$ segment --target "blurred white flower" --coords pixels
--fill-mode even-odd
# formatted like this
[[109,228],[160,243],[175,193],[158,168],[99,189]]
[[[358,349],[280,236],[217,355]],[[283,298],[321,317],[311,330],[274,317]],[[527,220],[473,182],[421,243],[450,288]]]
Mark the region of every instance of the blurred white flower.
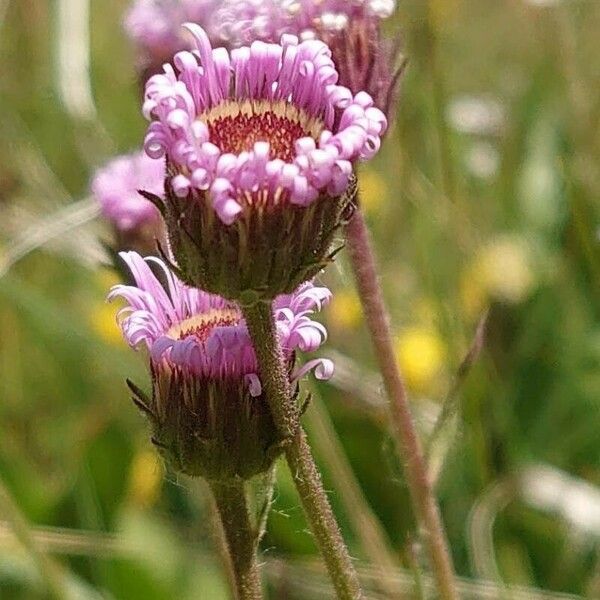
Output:
[[505,122],[505,111],[503,106],[500,101],[491,98],[472,96],[462,96],[454,99],[449,104],[446,115],[448,122],[454,129],[460,133],[474,135],[498,135],[501,131]]
[[488,179],[496,175],[498,171],[500,163],[500,156],[498,151],[492,144],[485,142],[475,142],[469,149],[465,157],[465,165],[468,171],[474,176],[481,179]]
[[527,469],[521,477],[521,493],[526,502],[539,510],[558,514],[574,529],[581,533],[600,537],[600,488],[547,465],[537,465]]
[[560,127],[551,116],[540,115],[537,122],[531,125],[526,142],[526,150],[520,171],[517,191],[522,213],[527,223],[533,225],[535,229],[552,235],[568,217],[569,211],[568,202],[564,192],[565,185],[560,156],[562,142],[558,133]]

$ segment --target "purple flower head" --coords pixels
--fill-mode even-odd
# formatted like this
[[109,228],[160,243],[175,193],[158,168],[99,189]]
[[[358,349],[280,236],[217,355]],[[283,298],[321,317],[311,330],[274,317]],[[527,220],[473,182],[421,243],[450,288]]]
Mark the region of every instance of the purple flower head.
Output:
[[127,232],[144,227],[154,227],[159,219],[159,213],[155,206],[140,195],[137,190],[143,189],[161,197],[164,193],[164,186],[165,168],[164,161],[152,159],[143,153],[117,157],[95,173],[91,186],[92,193],[99,203],[104,216],[119,232]]
[[[258,373],[257,361],[245,323],[237,306],[219,297],[185,285],[175,277],[160,259],[152,257],[145,259],[135,252],[127,252],[120,255],[133,273],[136,286],[121,285],[113,286],[108,299],[123,298],[128,305],[119,312],[120,327],[127,342],[133,347],[143,346],[149,351],[150,359],[156,368],[178,369],[197,377],[212,379],[233,379],[245,382],[251,395],[256,397],[263,392]],[[310,315],[329,301],[331,294],[329,290],[306,282],[295,293],[278,297],[274,303],[274,315],[285,358],[292,363],[296,351],[311,352],[317,350],[326,339],[326,331],[323,325],[311,319]],[[333,371],[333,364],[327,359],[315,359],[291,375],[294,380],[313,368],[318,379],[328,379]],[[166,291],[148,263],[157,266],[164,275],[168,288]]]
[[300,41],[295,36],[283,35],[280,45],[255,42],[249,47],[240,47],[229,53],[223,48],[213,49],[204,30],[196,25],[187,24],[196,41],[197,52],[179,52],[174,59],[175,68],[165,65],[163,74],[153,76],[146,84],[144,115],[151,121],[145,141],[146,152],[153,158],[166,156],[173,171],[172,188],[177,197],[187,197],[191,190],[205,191],[219,218],[226,224],[234,223],[246,206],[268,210],[285,203],[306,207],[323,194],[335,197],[344,193],[352,175],[352,162],[371,158],[379,150],[381,136],[386,128],[386,118],[366,92],[352,94],[347,88],[337,85],[338,76],[327,45],[317,40]]
[[[153,442],[175,469],[189,475],[221,480],[240,477],[246,479],[267,471],[281,451],[283,438],[274,423],[267,399],[263,392],[253,345],[238,307],[224,299],[183,285],[157,257],[144,259],[134,251],[120,254],[134,276],[135,285],[117,285],[110,290],[109,299],[121,298],[127,304],[119,313],[119,321],[124,337],[131,346],[148,350],[153,392],[149,398],[140,388],[129,382],[135,403],[148,417],[153,430]],[[333,371],[332,361],[314,358],[301,368],[294,368],[296,351],[311,352],[319,348],[326,338],[326,329],[309,317],[330,300],[330,290],[307,283],[292,294],[280,296],[273,304],[276,326],[288,367],[291,381],[296,381],[311,370],[318,379],[328,379]]]
[[229,52],[223,48],[213,49],[203,28],[187,23],[198,50],[181,52],[147,83],[143,111],[150,123],[143,147],[151,158],[166,157],[168,164],[163,207],[170,246],[186,283],[240,303],[271,300],[283,293],[291,293],[302,283],[310,280],[333,259],[335,235],[352,210],[355,161],[370,159],[380,148],[380,138],[387,126],[386,118],[366,92],[351,93],[347,88],[337,85],[338,76],[327,44],[317,40],[300,41],[297,37],[285,34],[278,44],[257,41]]

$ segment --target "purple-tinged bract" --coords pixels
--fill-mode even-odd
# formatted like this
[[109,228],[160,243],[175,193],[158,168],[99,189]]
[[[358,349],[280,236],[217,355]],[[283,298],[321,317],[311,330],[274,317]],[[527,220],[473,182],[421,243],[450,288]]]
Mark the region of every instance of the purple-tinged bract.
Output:
[[212,48],[205,32],[198,26],[187,24],[197,43],[196,52],[179,52],[174,58],[174,67],[166,64],[163,74],[153,76],[146,84],[144,115],[151,121],[145,141],[145,150],[152,158],[168,157],[165,210],[171,246],[187,282],[232,300],[271,299],[281,293],[288,293],[315,275],[327,262],[335,233],[352,199],[346,193],[353,178],[353,163],[370,158],[378,151],[387,120],[366,92],[351,93],[347,88],[337,85],[338,75],[327,46],[319,40],[299,41],[295,36],[283,35],[280,45],[260,42],[231,51]]
[[[119,312],[119,321],[125,338],[132,347],[145,349],[148,353],[153,386],[151,398],[145,398],[142,392],[133,385],[137,404],[147,413],[152,423],[155,443],[178,470],[191,475],[201,475],[210,479],[225,479],[237,476],[247,478],[268,469],[277,454],[281,440],[273,423],[269,407],[263,392],[256,356],[240,310],[236,305],[221,298],[187,286],[177,279],[158,258],[144,259],[135,252],[121,254],[135,280],[135,286],[117,285],[111,291],[108,299],[123,298],[127,305]],[[294,368],[296,351],[311,352],[319,348],[326,338],[325,328],[309,316],[330,300],[330,290],[307,283],[294,293],[278,297],[274,303],[274,315],[280,341],[293,383],[312,369],[318,378],[325,379],[331,375],[334,366],[327,359],[314,359],[299,369]],[[150,265],[158,269],[166,283],[164,288]]]
[[114,159],[96,172],[91,184],[91,192],[100,205],[103,216],[112,224],[115,231],[117,246],[121,249],[129,249],[148,250],[154,247],[154,240],[162,234],[162,225],[159,212],[155,206],[139,194],[138,190],[143,189],[157,196],[164,196],[165,161],[153,159],[142,152],[136,154],[121,156]]

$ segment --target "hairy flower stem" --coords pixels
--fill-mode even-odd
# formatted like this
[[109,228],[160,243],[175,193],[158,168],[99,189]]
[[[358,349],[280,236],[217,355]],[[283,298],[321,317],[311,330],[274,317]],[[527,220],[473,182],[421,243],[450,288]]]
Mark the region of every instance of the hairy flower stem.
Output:
[[379,282],[374,252],[364,215],[359,208],[346,227],[346,233],[350,259],[366,320],[389,400],[390,413],[395,432],[398,449],[405,463],[406,478],[417,520],[423,532],[433,572],[441,598],[445,600],[455,600],[459,598],[456,588],[453,566],[438,506],[434,496],[424,456],[411,414],[406,389],[398,367],[393,348],[389,316]]
[[252,524],[245,492],[243,480],[232,480],[230,481],[211,481],[210,485],[220,517],[231,560],[234,575],[236,591],[238,600],[259,600],[263,599],[257,557],[258,534]]
[[308,520],[333,582],[339,600],[356,600],[362,598],[359,581],[323,487],[321,477],[314,460],[305,433],[301,427],[299,409],[293,397],[286,366],[278,339],[271,305],[266,303],[259,303],[242,308],[253,341],[260,368],[261,380],[265,389],[275,422],[285,440],[284,447],[286,458]]

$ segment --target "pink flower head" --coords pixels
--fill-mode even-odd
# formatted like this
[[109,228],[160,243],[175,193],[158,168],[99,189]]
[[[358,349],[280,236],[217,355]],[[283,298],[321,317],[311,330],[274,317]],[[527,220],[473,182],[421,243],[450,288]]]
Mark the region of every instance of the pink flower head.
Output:
[[355,161],[369,159],[378,151],[387,123],[382,111],[374,107],[372,98],[365,92],[351,93],[347,88],[337,85],[338,75],[328,47],[319,40],[300,41],[295,36],[283,35],[279,44],[256,42],[229,52],[223,48],[213,49],[205,31],[197,25],[187,24],[198,50],[181,52],[174,56],[174,66],[165,65],[163,74],[153,76],[146,84],[144,114],[150,122],[144,146],[151,158],[167,157],[170,168],[174,173],[171,183],[175,195],[183,199],[193,191],[206,194],[221,221],[226,224],[233,224],[245,207],[269,210],[288,203],[302,207],[308,207],[320,196],[338,197],[344,193],[352,176],[352,166]]
[[165,166],[163,160],[155,160],[142,153],[118,157],[96,172],[91,185],[91,190],[101,207],[102,213],[107,220],[111,222],[118,231],[126,233],[145,227],[154,228],[158,221],[160,216],[158,211],[154,205],[139,194],[137,190],[145,190],[158,196],[164,196],[164,188]]
[[[252,396],[257,397],[262,393],[256,357],[246,325],[237,306],[219,297],[185,285],[174,276],[161,260],[152,257],[145,259],[135,252],[120,253],[122,258],[132,272],[136,286],[118,285],[111,289],[108,299],[123,298],[128,305],[119,312],[120,327],[127,342],[134,348],[142,346],[148,350],[154,371],[178,371],[194,378],[217,381],[224,380],[243,382]],[[331,294],[329,289],[306,283],[293,294],[281,296],[274,301],[274,316],[285,358],[292,364],[296,351],[311,352],[317,350],[326,339],[326,331],[323,325],[310,319],[310,315],[329,301]],[[291,374],[293,381],[313,370],[318,379],[328,379],[333,371],[332,361],[316,358]],[[167,286],[166,291],[149,265],[155,265],[164,276]]]

